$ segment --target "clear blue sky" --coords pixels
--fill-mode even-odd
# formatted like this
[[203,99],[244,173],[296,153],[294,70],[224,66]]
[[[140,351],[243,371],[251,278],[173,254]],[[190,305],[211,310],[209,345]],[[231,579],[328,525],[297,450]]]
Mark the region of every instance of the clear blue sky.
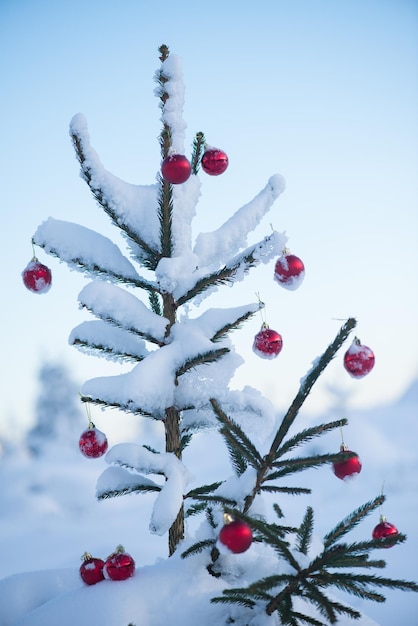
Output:
[[315,411],[329,401],[325,388],[329,383],[348,390],[354,404],[378,404],[396,397],[417,374],[418,162],[418,2],[410,0],[260,0],[254,3],[224,2],[108,0],[2,0],[0,6],[1,144],[2,214],[1,243],[2,265],[2,402],[0,432],[30,420],[39,363],[44,358],[59,359],[69,364],[80,381],[107,371],[102,361],[79,354],[66,344],[70,330],[84,318],[77,308],[77,296],[85,280],[39,250],[38,257],[53,269],[53,289],[43,297],[30,294],[22,285],[20,273],[32,256],[30,239],[38,224],[49,216],[78,222],[112,236],[112,230],[81,180],[68,135],[69,120],[80,110],[88,119],[92,142],[108,170],[133,183],[152,183],[159,166],[159,109],[153,94],[158,45],[165,43],[182,58],[186,88],[185,116],[190,144],[196,131],[203,130],[209,143],[225,149],[230,159],[229,171],[217,179],[205,178],[195,232],[216,228],[228,214],[252,198],[275,172],[282,173],[288,188],[253,241],[270,231],[269,220],[277,230],[288,232],[290,249],[304,260],[307,272],[303,286],[295,293],[283,291],[272,280],[273,265],[260,267],[238,290],[228,291],[207,305],[254,301],[257,290],[265,304],[268,324],[283,335],[285,349],[275,362],[259,360],[251,351],[251,342],[262,320],[254,320],[234,338],[247,363],[238,372],[237,385],[253,384],[283,407],[297,391],[299,379],[333,338],[341,323],[333,318],[358,317],[358,337],[376,352],[376,368],[368,378],[354,382],[343,373],[340,362],[334,362],[310,404]]

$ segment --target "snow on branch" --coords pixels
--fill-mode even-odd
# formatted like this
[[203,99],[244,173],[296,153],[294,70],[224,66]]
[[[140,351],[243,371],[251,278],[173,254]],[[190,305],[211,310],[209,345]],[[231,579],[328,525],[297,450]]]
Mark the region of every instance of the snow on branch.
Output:
[[[136,444],[117,444],[106,454],[106,461],[111,464],[126,468],[138,473],[162,475],[166,478],[155,501],[149,529],[155,534],[162,535],[166,533],[174,521],[183,503],[183,496],[192,477],[182,462],[173,453],[156,453]],[[102,491],[106,489],[106,477],[101,476],[100,487]],[[132,486],[132,481],[128,476],[127,487]],[[123,488],[123,483],[119,482],[118,490]],[[109,487],[114,487],[113,477]]]
[[57,257],[67,263],[70,267],[84,272],[91,276],[101,275],[107,278],[130,284],[149,290],[155,288],[156,286],[140,277],[131,263],[121,252],[115,243],[106,237],[86,227],[70,222],[55,219],[50,217],[39,226],[33,237],[33,243],[43,248],[47,253]]
[[159,253],[159,225],[157,216],[158,198],[158,185],[134,185],[126,182],[115,176],[104,168],[96,151],[91,147],[86,118],[81,114],[76,114],[70,122],[70,133],[81,168],[82,177],[86,180],[93,194],[99,203],[117,226],[134,242],[139,245],[146,257],[150,260]]
[[83,288],[79,295],[79,301],[81,306],[86,308],[97,317],[118,327],[134,333],[158,345],[162,345],[168,320],[150,311],[138,298],[117,286],[109,283],[94,281]]
[[111,498],[130,493],[157,491],[161,491],[161,486],[146,477],[135,474],[121,467],[108,467],[101,475],[98,480],[96,487],[96,497],[100,500]]
[[188,301],[197,296],[201,296],[205,291],[207,296],[215,288],[222,284],[233,283],[244,279],[249,270],[260,262],[267,263],[273,258],[281,253],[287,241],[287,237],[283,234],[273,231],[273,233],[254,245],[251,246],[239,254],[229,259],[227,263],[220,269],[213,272],[208,271],[208,267],[200,268],[196,268],[195,272],[183,277],[182,283],[177,286],[174,292],[176,298],[179,305],[183,304]]
[[101,320],[85,321],[72,330],[69,339],[69,344],[81,349],[112,360],[125,360],[140,361],[149,353],[145,346],[145,342],[136,335],[118,327],[114,327],[107,323]]
[[159,84],[155,91],[155,95],[161,98],[162,102],[162,113],[161,120],[170,130],[170,138],[172,149],[176,152],[183,154],[184,150],[185,129],[188,127],[183,119],[182,115],[185,99],[184,95],[185,91],[182,69],[182,62],[180,57],[174,54],[170,54],[165,59],[155,77]]
[[[91,398],[91,401],[122,407],[129,411],[157,415],[163,420],[165,410],[171,406],[179,406],[180,398],[178,394],[180,390],[184,400],[189,397],[190,393],[185,393],[184,386],[179,384],[179,380],[193,368],[202,367],[229,352],[229,347],[211,340],[214,333],[229,320],[233,319],[231,312],[225,311],[223,316],[209,315],[203,319],[186,320],[173,326],[170,335],[165,340],[166,344],[148,354],[146,359],[138,363],[130,372],[117,376],[101,377],[90,380],[82,387],[83,394]],[[98,311],[97,298],[94,282],[82,291],[82,301],[89,300],[94,308],[93,312],[113,321],[117,317],[126,327],[140,317],[140,311],[131,317],[129,308],[131,295],[126,294],[129,298],[124,302],[114,297],[114,289],[120,289],[109,284],[108,299],[102,304],[102,311]],[[161,330],[163,334],[165,319],[147,311],[151,322],[151,329],[155,337],[158,327],[152,328],[152,324],[161,324]],[[110,310],[114,302],[118,302],[115,306],[115,310]],[[126,317],[122,321],[121,317],[124,313]],[[93,288],[93,294],[88,293]],[[132,312],[136,305],[131,308]]]
[[[260,307],[259,303],[251,303],[251,304],[235,307],[225,309],[217,308],[208,309],[196,318],[183,321],[180,324],[187,324],[189,328],[193,327],[201,332],[208,338],[214,341],[225,335],[228,331],[238,327],[240,323],[255,313],[259,311]],[[171,330],[174,338],[180,325],[175,325]]]
[[238,209],[222,226],[215,231],[208,233],[200,233],[195,242],[194,253],[198,256],[200,266],[219,266],[219,260],[236,253],[247,246],[247,234],[254,230],[271,207],[274,202],[285,189],[285,182],[283,177],[277,174],[270,178],[264,189],[247,204]]

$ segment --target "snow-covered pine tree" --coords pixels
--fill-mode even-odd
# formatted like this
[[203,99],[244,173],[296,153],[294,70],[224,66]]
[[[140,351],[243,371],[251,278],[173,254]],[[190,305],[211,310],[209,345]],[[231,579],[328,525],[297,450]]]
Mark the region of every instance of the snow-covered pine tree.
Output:
[[[105,170],[90,142],[85,118],[79,114],[71,122],[70,132],[83,177],[101,207],[124,236],[130,261],[111,240],[82,226],[49,218],[35,233],[33,242],[93,279],[79,294],[80,304],[99,319],[83,323],[71,332],[70,343],[107,358],[131,362],[134,368],[126,374],[91,379],[82,387],[82,400],[160,422],[165,441],[158,451],[145,442],[116,444],[106,455],[110,466],[98,480],[97,494],[100,499],[131,493],[156,493],[149,529],[156,534],[168,534],[168,548],[171,559],[196,559],[207,575],[221,581],[224,592],[211,600],[228,606],[225,623],[310,625],[333,624],[346,617],[359,618],[359,612],[334,597],[333,589],[380,602],[385,598],[375,590],[381,587],[418,591],[414,582],[384,578],[368,571],[385,566],[384,560],[369,558],[373,549],[406,540],[400,532],[395,538],[345,543],[345,535],[384,501],[381,495],[352,512],[325,536],[319,550],[313,539],[314,513],[309,506],[298,528],[286,525],[283,507],[274,501],[275,494],[305,494],[310,490],[285,484],[290,475],[340,459],[336,454],[306,455],[295,453],[304,444],[347,423],[343,419],[289,434],[309,391],[357,324],[350,318],[303,379],[299,390],[287,413],[280,420],[270,402],[254,389],[231,390],[229,384],[238,360],[228,335],[260,310],[260,302],[224,309],[209,308],[199,315],[193,307],[221,286],[243,280],[252,268],[281,254],[287,237],[275,231],[250,246],[247,239],[285,188],[282,176],[271,176],[264,189],[212,233],[199,234],[193,243],[191,227],[200,193],[199,170],[206,143],[203,133],[195,134],[190,162],[192,175],[182,184],[172,183],[159,174],[156,184],[134,186],[121,180]],[[156,94],[160,100],[162,127],[160,139],[162,161],[174,155],[185,156],[185,125],[182,118],[184,92],[180,60],[161,45]],[[186,447],[192,446],[195,433],[218,428],[228,449],[234,474],[230,479],[216,478],[206,484],[194,484],[182,457]],[[231,519],[252,532],[252,546],[242,555],[232,554],[218,538]],[[201,514],[204,520],[193,536],[185,535],[185,518]],[[271,426],[271,437],[265,438],[267,424]]]

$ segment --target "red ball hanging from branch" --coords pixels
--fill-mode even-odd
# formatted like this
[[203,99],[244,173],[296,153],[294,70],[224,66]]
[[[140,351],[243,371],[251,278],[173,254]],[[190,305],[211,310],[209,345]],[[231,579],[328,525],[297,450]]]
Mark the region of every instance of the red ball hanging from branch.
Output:
[[[382,515],[380,518],[380,522],[376,526],[373,531],[372,536],[373,539],[376,540],[384,539],[397,536],[399,533],[397,528],[386,520],[385,516]],[[385,542],[387,543],[381,547],[388,548],[392,547],[397,542]]]
[[163,160],[161,167],[161,173],[164,180],[172,184],[181,184],[188,180],[191,174],[191,165],[186,156],[175,153],[168,156]]
[[351,478],[360,473],[362,466],[359,456],[348,449],[346,445],[342,444],[340,448],[340,460],[333,463],[333,469],[334,473],[338,478],[342,480],[346,479]]
[[225,172],[228,166],[229,162],[228,157],[225,152],[219,149],[211,147],[208,147],[203,154],[201,160],[201,164],[203,171],[209,175],[213,176],[217,176]]
[[263,323],[260,332],[255,335],[252,348],[255,354],[265,359],[272,359],[278,356],[282,349],[283,345],[283,341],[281,335],[277,332],[269,328],[268,324]]
[[365,376],[373,369],[375,362],[375,357],[373,352],[369,347],[362,345],[359,339],[355,337],[351,345],[344,356],[343,363],[346,370],[353,378],[361,378]]
[[42,294],[48,292],[51,286],[52,278],[51,270],[46,266],[39,262],[35,255],[22,272],[23,281],[26,288],[34,293]]
[[135,562],[131,555],[126,552],[123,546],[119,545],[116,549],[106,560],[104,570],[107,577],[112,580],[118,581],[125,580],[133,576],[135,571]]
[[105,564],[103,560],[99,558],[94,557],[90,554],[86,552],[82,557],[83,561],[79,571],[82,579],[87,585],[92,585],[96,584],[104,579],[103,569]]
[[82,454],[88,458],[99,458],[107,451],[108,445],[108,441],[106,436],[103,432],[96,428],[91,420],[88,427],[81,435],[79,441],[79,447]]
[[[247,523],[241,520],[226,521],[228,522],[221,528],[219,535],[219,540],[222,545],[227,547],[232,552],[236,554],[245,552],[252,544],[253,537],[251,528]],[[230,519],[227,515],[226,519]]]
[[275,263],[274,277],[275,281],[283,287],[289,290],[296,290],[301,285],[305,275],[305,268],[302,260],[298,257],[292,254],[286,249],[284,249],[282,254]]

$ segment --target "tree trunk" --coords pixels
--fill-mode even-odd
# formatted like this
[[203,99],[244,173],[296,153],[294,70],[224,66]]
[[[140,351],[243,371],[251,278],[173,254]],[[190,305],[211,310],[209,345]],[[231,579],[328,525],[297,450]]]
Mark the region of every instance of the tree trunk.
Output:
[[[168,407],[165,412],[166,416],[165,423],[166,452],[175,454],[180,461],[182,457],[181,446],[180,421],[180,415],[178,410],[174,407]],[[169,530],[169,556],[173,554],[178,544],[184,538],[184,508],[181,507],[176,519]],[[170,322],[167,328],[166,336],[170,333],[172,327],[176,320],[176,314],[177,306],[171,294],[163,294],[163,314]]]

